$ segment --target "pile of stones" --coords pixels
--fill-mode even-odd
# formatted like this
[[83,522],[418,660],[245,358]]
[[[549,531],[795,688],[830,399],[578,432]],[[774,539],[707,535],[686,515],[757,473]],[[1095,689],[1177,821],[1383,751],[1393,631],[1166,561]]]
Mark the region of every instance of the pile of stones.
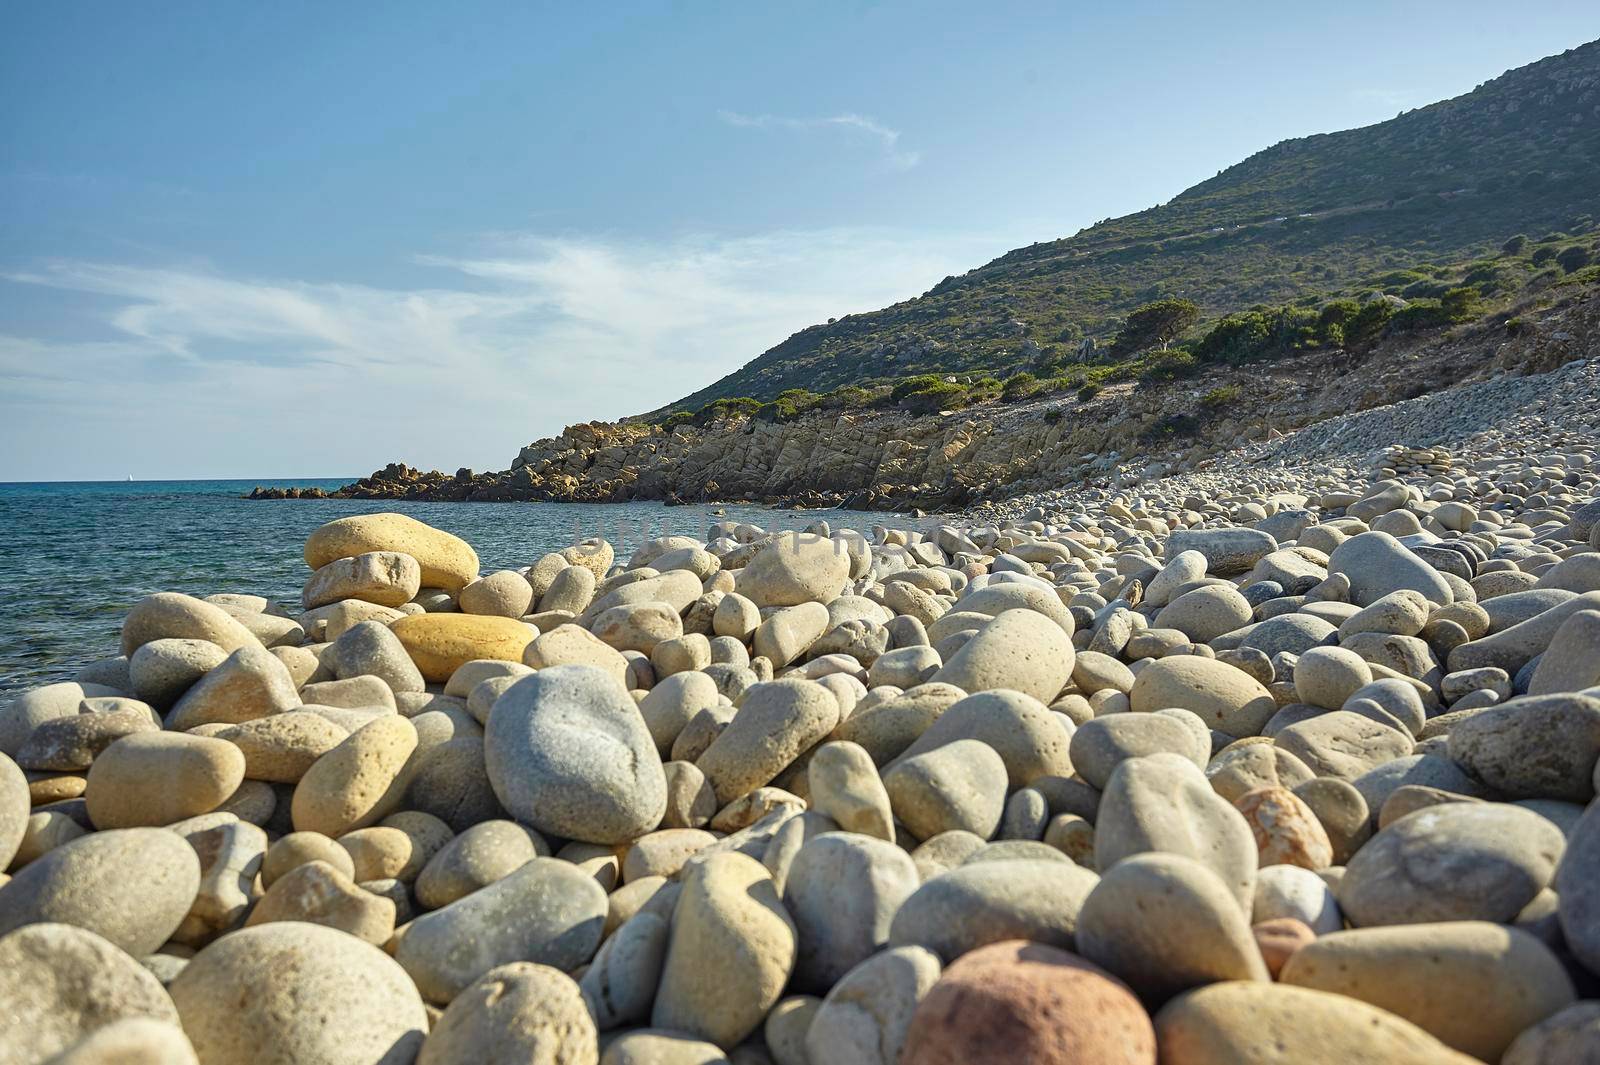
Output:
[[1377,471],[1380,478],[1423,476],[1439,477],[1448,474],[1453,467],[1451,453],[1442,447],[1423,448],[1394,445],[1386,449]]
[[0,716],[0,1062],[707,1065],[1401,1062],[1539,1065],[1600,1060],[1600,470],[1591,444],[1533,464],[1451,468],[1431,487],[1322,469],[1292,492],[1246,469],[1227,484],[1059,502],[1048,514],[962,528],[771,531],[731,522],[642,544],[625,560],[597,539],[485,576],[469,544],[398,513],[339,518],[310,535],[299,612],[247,594],[152,594],[126,615],[118,654],[15,699]]

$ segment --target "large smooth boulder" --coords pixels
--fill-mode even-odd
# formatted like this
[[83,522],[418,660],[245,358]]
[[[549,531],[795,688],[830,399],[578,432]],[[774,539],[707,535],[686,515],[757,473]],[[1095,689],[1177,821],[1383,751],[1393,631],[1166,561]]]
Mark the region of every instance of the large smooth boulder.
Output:
[[1043,944],[1012,940],[978,948],[954,962],[922,1000],[911,1022],[902,1061],[926,1065],[963,1065],[983,1061],[1027,1063],[1031,1065],[1155,1065],[1155,1036],[1147,1013],[1125,984],[1097,966],[1063,950]]
[[1408,589],[1419,592],[1434,604],[1448,605],[1454,601],[1454,593],[1442,574],[1388,533],[1373,531],[1352,536],[1338,545],[1329,556],[1329,575],[1342,574],[1350,580],[1350,602],[1364,607],[1397,590]]
[[540,1065],[593,1065],[599,1054],[596,1028],[577,984],[566,974],[549,966],[517,961],[492,969],[457,996],[435,1023],[417,1059],[417,1065],[495,1065],[528,1062]]
[[0,1064],[15,1065],[44,1061],[106,1026],[132,1018],[178,1023],[178,1013],[159,980],[135,959],[99,935],[79,927],[57,923],[39,923],[0,936],[0,1002],[4,1002],[0,1038]]
[[168,939],[187,915],[200,887],[201,864],[195,851],[179,834],[155,827],[93,832],[52,849],[20,870],[0,888],[0,934],[41,921],[69,924],[91,930],[135,957],[152,953]]
[[479,563],[476,553],[464,540],[405,515],[391,512],[350,516],[334,520],[318,528],[307,539],[304,550],[305,562],[315,570],[337,560],[377,551],[402,553],[414,558],[421,568],[421,586],[456,592],[478,576]]
[[425,690],[424,677],[404,644],[390,627],[380,622],[370,620],[357,623],[339,636],[322,656],[323,663],[330,667],[337,678],[376,677],[394,693],[419,693]]
[[1338,901],[1352,924],[1358,927],[1470,920],[1510,923],[1550,882],[1565,847],[1565,838],[1555,825],[1532,811],[1502,803],[1449,803],[1426,808],[1399,819],[1376,834],[1351,859],[1337,888]]
[[1045,704],[1051,703],[1071,679],[1075,653],[1070,635],[1053,619],[1030,608],[1003,611],[952,654],[928,683],[947,683],[970,693],[1004,689],[1022,692]]
[[[847,972],[814,1010],[813,1017],[803,1035],[803,1050],[793,1056],[804,1061],[831,1062],[840,1065],[894,1065],[898,1062],[922,1060],[914,1055],[904,1055],[904,1046],[918,1004],[939,979],[940,963],[931,952],[915,946],[894,948],[874,954]],[[785,1062],[776,1030],[782,1027],[782,1002],[769,1017],[764,1034],[775,1054]],[[770,1017],[781,1017],[776,1025]]]
[[197,639],[213,643],[229,655],[243,647],[260,646],[260,640],[235,618],[219,606],[181,593],[161,592],[149,596],[135,604],[126,617],[122,626],[120,650],[123,655],[131,656],[146,643],[165,638]]
[[160,729],[160,720],[149,705],[134,699],[110,698],[83,699],[78,713],[41,722],[16,752],[17,764],[33,772],[79,773],[88,768],[104,749],[125,736],[138,732],[154,732]]
[[400,607],[417,595],[422,584],[420,565],[409,555],[391,551],[376,551],[334,560],[317,569],[307,581],[302,590],[302,605],[308,610],[346,599],[357,599],[389,607]]
[[1486,785],[1512,799],[1548,798],[1586,804],[1595,794],[1595,768],[1600,759],[1600,697],[1571,693],[1556,693],[1511,699],[1458,722],[1448,733],[1449,757]]
[[784,679],[755,685],[748,689],[732,719],[694,762],[714,789],[719,805],[725,805],[772,781],[802,754],[827,736],[839,722],[838,702],[826,688],[812,680]]
[[1241,911],[1221,878],[1193,859],[1170,853],[1149,853],[1132,856],[1109,868],[1084,902],[1078,916],[1077,952],[1125,981],[1146,1000],[1159,1002],[1192,987],[1223,980],[1266,980],[1270,977],[1250,929],[1246,910]]
[[228,652],[208,640],[178,638],[155,639],[141,646],[129,659],[128,668],[132,694],[161,711],[168,709],[187,689],[228,657]]
[[1157,754],[1123,761],[1113,772],[1100,801],[1095,827],[1095,864],[1103,874],[1125,858],[1148,852],[1164,852],[1194,859],[1212,871],[1225,883],[1242,911],[1248,913],[1253,899],[1258,850],[1251,829],[1241,812],[1214,791],[1203,773],[1190,760],[1173,754]]
[[1187,710],[1199,716],[1209,727],[1236,737],[1256,735],[1276,711],[1277,706],[1270,692],[1249,674],[1224,662],[1195,655],[1177,655],[1150,661],[1139,673],[1129,694],[1130,708],[1136,712],[1149,712],[1174,707]]
[[888,942],[891,921],[905,899],[921,886],[917,868],[907,853],[888,841],[851,833],[827,832],[801,845],[784,880],[783,901],[797,929],[798,949],[794,987],[825,993],[850,969],[881,949]]
[[672,919],[670,938],[651,1017],[652,1026],[680,1030],[730,1050],[758,1028],[787,985],[796,958],[796,928],[779,897],[769,872],[758,862],[739,853],[720,852],[695,863],[686,874]]
[[1000,690],[977,693],[948,706],[896,760],[895,765],[961,740],[977,740],[995,750],[1005,764],[1010,788],[1022,787],[1043,776],[1069,776],[1073,770],[1070,758],[1071,726],[1033,697],[1016,691]]
[[1198,768],[1206,768],[1212,744],[1210,730],[1191,712],[1173,708],[1147,713],[1118,713],[1090,719],[1073,732],[1070,749],[1072,767],[1081,778],[1096,788],[1104,790],[1116,767],[1129,759],[1157,753],[1176,754],[1196,762]]
[[1569,949],[1592,973],[1600,973],[1600,804],[1591,804],[1573,829],[1554,884],[1559,897],[1558,917]]
[[850,556],[844,542],[804,533],[783,533],[759,548],[736,576],[735,590],[761,607],[785,607],[807,602],[827,603],[838,596],[850,574]]
[[0,871],[8,868],[23,839],[31,813],[31,798],[26,777],[20,768],[5,753],[0,753]]
[[1202,556],[1206,564],[1206,570],[1216,576],[1230,576],[1248,571],[1262,558],[1278,548],[1277,540],[1271,535],[1256,529],[1233,527],[1208,529],[1179,529],[1172,532],[1167,541],[1166,548],[1168,557],[1175,560],[1186,552],[1196,552]]
[[1554,953],[1528,932],[1485,922],[1457,921],[1333,932],[1312,941],[1290,955],[1279,979],[1284,983],[1345,995],[1405,1018],[1456,1049],[1485,1061],[1497,1061],[1517,1034],[1576,1001],[1573,984]]
[[948,962],[980,946],[1017,938],[1073,950],[1080,906],[1100,880],[1093,872],[1070,863],[1024,859],[966,864],[928,879],[904,901],[891,920],[890,946],[923,945]]
[[915,838],[925,840],[946,831],[961,829],[989,839],[1000,823],[1007,791],[1007,770],[1003,759],[988,745],[976,739],[959,739],[897,762],[883,773],[882,781],[895,816]]
[[462,613],[519,618],[530,612],[533,604],[533,587],[523,574],[512,570],[500,570],[471,582],[458,593],[458,603]]
[[395,957],[427,1000],[445,1004],[492,969],[515,961],[532,961],[568,972],[586,963],[599,945],[607,910],[605,891],[593,877],[571,862],[542,857],[531,860],[504,877],[444,907],[414,919],[400,938]]
[[270,651],[258,646],[240,648],[189,687],[173,706],[167,717],[166,727],[184,731],[208,723],[234,724],[284,712],[300,703],[293,678],[284,663]]
[[[1507,1049],[1499,1065],[1584,1065],[1600,1059],[1600,1001],[1586,1000],[1575,1004],[1524,1030]],[[1595,532],[1593,537],[1600,541],[1600,532]]]
[[218,809],[237,790],[245,775],[245,757],[238,747],[225,740],[176,732],[154,731],[130,734],[108,746],[89,768],[85,797],[89,817],[98,829],[116,829],[163,826]]
[[410,1062],[421,1045],[429,1023],[423,1002],[403,969],[383,951],[354,937],[322,926],[296,922],[275,922],[225,935],[195,955],[168,987],[194,1049],[205,1065],[368,1065]]
[[1154,1018],[1163,1065],[1273,1065],[1371,1062],[1386,1065],[1473,1065],[1474,1059],[1453,1050],[1404,1018],[1342,995],[1277,983],[1230,981],[1204,986],[1172,1000]]
[[502,805],[517,819],[558,837],[612,845],[635,839],[659,825],[666,808],[666,781],[656,746],[633,699],[610,675],[590,666],[568,665],[550,667],[515,682],[495,701],[485,734],[485,763],[489,779]]
[[534,628],[517,619],[491,616],[454,613],[428,613],[401,617],[391,627],[425,680],[432,683],[445,683],[456,670],[469,661],[490,659],[521,663],[528,647],[538,634]]
[[417,747],[418,733],[411,720],[392,714],[380,714],[358,728],[336,746],[319,756],[299,779],[291,799],[291,819],[296,830],[320,832],[332,838],[373,824],[400,807],[407,783],[404,771]]
[[70,681],[40,686],[22,692],[0,709],[0,752],[14,758],[37,727],[47,721],[78,715],[85,699],[122,695],[115,689],[92,683],[86,684]]

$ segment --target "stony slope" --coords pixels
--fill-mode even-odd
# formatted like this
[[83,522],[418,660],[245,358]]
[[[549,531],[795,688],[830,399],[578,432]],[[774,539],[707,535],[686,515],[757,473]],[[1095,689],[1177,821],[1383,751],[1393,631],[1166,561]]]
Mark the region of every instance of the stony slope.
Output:
[[1489,251],[1513,233],[1563,229],[1600,210],[1600,41],[1506,73],[1466,95],[1415,110],[1374,126],[1280,142],[1150,210],[1097,224],[1069,238],[1019,248],[960,277],[946,278],[923,296],[871,313],[851,315],[800,331],[728,376],[670,405],[691,411],[716,398],[743,396],[769,399],[786,388],[828,389],[920,372],[1009,371],[1047,366],[1070,350],[1081,336],[1109,338],[1122,314],[1149,300],[1173,295],[1193,299],[1211,315],[1311,295],[1354,294],[1391,271],[1430,258],[1457,259]]

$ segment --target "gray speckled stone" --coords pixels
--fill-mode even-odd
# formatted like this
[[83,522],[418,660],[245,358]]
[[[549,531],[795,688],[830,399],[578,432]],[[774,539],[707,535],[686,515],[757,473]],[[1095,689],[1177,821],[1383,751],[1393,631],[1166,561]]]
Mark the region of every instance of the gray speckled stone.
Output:
[[551,835],[605,845],[631,841],[658,825],[666,809],[666,783],[657,749],[632,698],[612,676],[597,668],[579,665],[554,666],[518,681],[494,703],[485,734],[486,772],[501,803],[513,817]]

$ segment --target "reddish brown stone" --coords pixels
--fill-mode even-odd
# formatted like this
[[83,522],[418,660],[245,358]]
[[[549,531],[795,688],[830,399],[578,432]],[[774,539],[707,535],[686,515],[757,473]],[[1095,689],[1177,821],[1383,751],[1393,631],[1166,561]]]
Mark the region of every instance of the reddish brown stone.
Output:
[[1326,831],[1309,806],[1293,792],[1284,787],[1270,786],[1253,790],[1235,799],[1234,804],[1249,824],[1257,845],[1260,865],[1291,864],[1315,871],[1331,866],[1333,858],[1332,846]]
[[1285,917],[1264,921],[1253,926],[1252,931],[1261,954],[1273,979],[1277,979],[1280,971],[1294,952],[1316,938],[1316,933],[1307,925],[1298,919]]
[[966,954],[951,965],[916,1009],[900,1061],[901,1065],[966,1065],[987,1061],[1034,1065],[1155,1065],[1156,1043],[1150,1018],[1130,990],[1110,974],[1075,955],[1050,946],[1015,940],[992,944]]

